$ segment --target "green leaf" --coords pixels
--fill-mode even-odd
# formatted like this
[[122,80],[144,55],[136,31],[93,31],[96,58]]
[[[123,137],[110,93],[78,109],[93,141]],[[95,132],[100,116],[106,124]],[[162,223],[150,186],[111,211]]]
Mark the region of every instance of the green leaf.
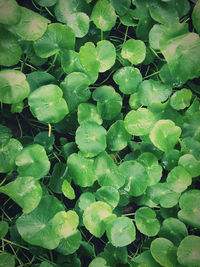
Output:
[[107,137],[107,143],[108,149],[110,149],[112,151],[119,151],[123,149],[127,146],[129,141],[130,141],[132,136],[127,132],[124,126],[124,122],[122,120],[118,120],[112,124],[107,133],[106,139]]
[[66,198],[67,198],[71,200],[75,199],[75,193],[73,188],[70,183],[66,180],[64,180],[62,186],[62,191]]
[[76,37],[81,38],[85,36],[88,33],[89,29],[89,18],[86,13],[81,12],[77,12],[72,14],[67,18],[67,25],[72,28],[74,32]]
[[149,186],[151,186],[155,184],[160,181],[160,180],[162,176],[162,167],[159,165],[158,160],[155,155],[149,152],[145,152],[140,155],[137,160],[138,160],[139,164],[140,163],[144,166],[149,177]]
[[118,189],[123,186],[125,182],[125,178],[120,172],[118,166],[114,163],[112,159],[106,152],[102,152],[95,158],[94,165],[95,173],[97,177],[99,185],[104,186],[111,186],[117,189]]
[[144,263],[144,267],[160,267],[161,265],[156,262],[152,256],[149,249],[145,251],[139,255],[135,257],[130,261],[136,263],[140,265],[135,265],[141,267],[143,266],[142,263],[143,265]]
[[4,238],[6,235],[9,229],[9,226],[7,222],[5,221],[0,221],[0,239]]
[[178,163],[180,155],[180,151],[175,149],[173,149],[169,152],[170,153],[166,155],[166,154],[163,155],[162,162],[164,168],[169,171],[171,170],[178,165]]
[[51,152],[53,148],[53,145],[55,141],[55,137],[51,132],[51,136],[48,135],[50,134],[46,131],[41,131],[43,132],[39,132],[34,138],[34,143],[42,145],[45,149],[47,153]]
[[187,228],[184,223],[177,219],[178,218],[173,218],[171,217],[166,219],[165,219],[162,224],[161,228],[158,234],[160,236],[158,237],[163,237],[169,240],[174,243],[175,246],[178,246],[183,238],[187,236],[188,235],[188,231]]
[[145,108],[140,108],[137,110],[132,110],[127,113],[124,120],[124,126],[128,133],[138,136],[145,135],[149,134],[155,123],[155,119],[153,113],[147,109]]
[[19,21],[17,24],[10,26],[10,30],[18,35],[23,39],[29,41],[34,41],[40,38],[45,32],[47,28],[47,24],[51,22],[50,21],[44,17],[37,13],[27,8],[20,6],[21,14],[21,16]]
[[18,177],[15,181],[11,182],[4,186],[0,186],[0,192],[5,194],[9,196],[12,199],[22,208],[24,213],[29,213],[37,207],[42,197],[42,189],[38,181],[35,180],[35,178],[26,176],[27,177]]
[[30,244],[48,249],[52,249],[56,248],[59,244],[61,238],[51,221],[55,215],[59,212],[64,210],[63,206],[59,200],[53,196],[46,195],[42,199],[37,207],[31,213],[22,215],[16,220],[17,229],[19,233],[24,240]]
[[183,82],[179,80],[176,80],[172,75],[170,71],[167,63],[163,65],[160,70],[159,75],[163,83],[167,84],[172,87],[181,87],[183,84]]
[[73,31],[69,26],[61,24],[62,23],[53,23],[49,25],[48,26],[46,32],[36,41],[35,41],[33,45],[35,52],[39,57],[43,58],[47,58],[58,53],[58,52],[66,50],[72,50],[74,49],[75,41],[75,35]]
[[178,213],[178,218],[185,223],[186,223],[189,225],[197,228],[200,229],[200,209],[199,205],[200,197],[200,190],[194,189],[187,191],[182,194],[179,201],[179,205],[181,209]]
[[55,3],[56,5],[57,0],[36,0],[37,4],[38,4],[43,7],[49,7],[54,5]]
[[124,0],[123,2],[120,0],[112,0],[110,1],[116,12],[121,16],[125,15],[128,11],[130,7],[131,3],[131,1],[129,0]]
[[60,194],[62,193],[62,185],[65,179],[66,179],[68,168],[66,164],[62,162],[56,162],[53,168],[52,177],[51,175],[49,186],[51,190],[55,193]]
[[99,257],[94,258],[90,263],[88,267],[107,267],[107,263],[105,259],[101,257],[97,256]]
[[8,25],[16,24],[20,19],[21,15],[21,11],[20,7],[16,1],[14,0],[3,0],[1,1],[0,18],[0,23],[3,24],[10,24]]
[[33,114],[39,121],[47,123],[56,123],[62,120],[69,112],[67,104],[63,97],[63,93],[61,89],[57,85],[49,84],[50,85],[45,85],[40,87],[34,91],[29,95],[28,101],[31,111]]
[[148,236],[156,236],[158,233],[160,229],[160,224],[157,218],[156,219],[156,214],[154,210],[153,210],[148,207],[144,207],[137,209],[137,210],[135,214],[135,222],[137,227],[140,232]]
[[200,129],[199,125],[200,111],[193,113],[192,114],[187,116],[187,113],[185,118],[184,116],[184,123],[182,127],[182,138],[189,137],[191,137],[192,136],[195,140],[200,141]]
[[94,194],[93,194],[90,192],[84,192],[86,193],[82,193],[77,202],[78,203],[78,207],[83,211],[93,203],[96,201],[95,198]]
[[22,112],[24,108],[24,104],[22,100],[21,102],[12,104],[11,107],[11,113],[22,113]]
[[93,159],[90,159],[86,158],[80,154],[79,154],[74,153],[70,155],[67,161],[68,171],[69,175],[72,179],[74,183],[82,187],[85,187],[92,186],[96,179],[94,172],[93,161]]
[[129,60],[132,64],[137,65],[143,62],[146,56],[146,47],[143,41],[140,40],[130,39],[123,44],[121,53],[122,57]]
[[109,204],[112,208],[113,209],[118,205],[119,199],[119,195],[118,190],[111,186],[103,186],[97,190],[95,194],[95,198],[99,201],[105,202],[105,203]]
[[94,104],[88,103],[80,103],[78,107],[78,121],[80,125],[83,122],[88,122],[86,121],[94,122],[98,123],[100,125],[102,124],[102,120],[100,115],[97,110],[97,108]]
[[4,70],[0,71],[0,101],[7,104],[19,103],[23,100],[29,95],[30,89],[28,82],[26,80],[26,76],[20,71],[13,70],[9,69]]
[[78,250],[81,244],[81,240],[82,238],[81,234],[79,230],[77,230],[69,236],[65,238],[61,239],[61,240],[57,248],[56,247],[56,251],[63,255],[67,255],[72,254]]
[[166,101],[172,92],[172,88],[169,85],[163,84],[160,82],[149,79],[150,80],[143,81],[140,85],[138,89],[138,98],[141,104],[147,106],[153,103],[161,102]]
[[83,219],[84,226],[85,226],[90,233],[99,238],[102,236],[106,229],[106,225],[104,221],[106,219],[112,215],[112,210],[110,206],[104,202],[100,201],[98,201],[91,204],[91,205],[84,210]]
[[192,14],[192,22],[194,27],[199,34],[200,34],[200,20],[199,16],[200,10],[200,1],[197,1],[197,2],[194,7]]
[[62,211],[61,211],[55,214],[51,221],[51,224],[55,232],[62,238],[66,238],[68,237],[75,232],[79,224],[79,218],[75,211],[71,210],[66,211],[68,212]]
[[138,92],[135,93],[130,95],[129,101],[129,105],[131,109],[137,109],[141,106],[141,102],[140,104],[138,97]]
[[177,254],[179,263],[188,266],[195,267],[199,265],[200,261],[199,246],[200,248],[200,237],[193,235],[189,235],[182,240],[179,247],[178,246]]
[[23,148],[21,144],[18,140],[14,139],[10,139],[10,140],[7,144],[3,145],[1,145],[0,150],[0,163],[1,161],[0,169],[0,173],[5,173],[14,170],[15,166],[15,160],[17,156]]
[[113,246],[118,247],[123,247],[128,245],[132,243],[135,239],[135,231],[136,233],[135,227],[132,221],[127,217],[118,217],[107,226],[106,230],[106,234],[110,242],[111,242]]
[[0,146],[2,147],[4,145],[8,144],[8,143],[10,140],[12,136],[12,131],[10,130],[11,129],[5,126],[0,124]]
[[136,197],[142,195],[145,191],[149,183],[149,178],[144,167],[139,163],[135,161],[131,160],[132,161],[126,161],[122,163],[119,167],[120,172],[126,177],[126,182],[124,188],[125,191],[129,192],[130,195]]
[[190,103],[192,96],[192,92],[190,90],[183,88],[185,89],[182,89],[178,91],[177,91],[171,96],[170,100],[170,104],[174,109],[179,110],[183,109],[189,106],[190,104]]
[[115,47],[111,42],[106,40],[102,40],[97,43],[96,51],[97,57],[98,62],[99,60],[100,66],[99,72],[104,72],[108,70],[114,65],[116,58],[116,51]]
[[179,159],[178,164],[183,167],[184,167],[184,168],[191,176],[192,177],[198,177],[200,174],[200,170],[199,166],[200,162],[196,160],[196,159],[193,155],[189,154],[186,154],[182,156]]
[[197,160],[200,160],[200,142],[196,141],[193,137],[187,137],[183,139],[182,138],[181,145],[181,152],[185,154],[190,154],[194,156]]
[[[20,58],[21,58],[22,50],[17,41],[16,37],[11,33],[5,30],[4,28],[0,27],[0,33],[1,37],[0,42],[0,65],[8,67],[15,65],[19,62]],[[7,48],[9,45],[9,49]]]
[[167,267],[172,267],[176,266],[176,261],[177,263],[176,256],[176,252],[177,248],[174,246],[172,242],[167,239],[163,238],[157,238],[153,240],[151,244],[150,250],[153,257],[160,265]]
[[11,254],[6,252],[2,252],[0,255],[0,267],[6,267],[4,266],[14,267],[15,265],[15,259],[14,255]]
[[122,107],[122,99],[120,95],[120,94],[117,93],[113,87],[104,85],[106,86],[101,86],[95,89],[93,92],[92,96],[93,100],[97,101],[97,109],[98,111],[101,115],[102,119],[107,120],[111,120],[115,118],[120,112]]
[[46,154],[44,147],[38,144],[34,144],[26,147],[20,152],[16,158],[16,164],[19,168],[17,170],[21,177],[22,176],[31,176],[37,179],[43,178],[48,172],[50,168],[50,163]]
[[170,172],[167,177],[167,181],[168,187],[172,190],[177,193],[180,193],[186,190],[189,185],[191,185],[192,181],[192,179],[189,173],[181,166],[175,166]]
[[95,122],[83,122],[78,128],[76,132],[76,136],[75,139],[78,146],[81,152],[87,157],[94,157],[98,155],[100,153],[105,150],[106,146],[106,132],[105,128]]
[[92,13],[90,18],[94,23],[97,27],[103,31],[108,31],[112,29],[116,22],[116,18],[117,18],[115,11],[112,5],[106,0],[98,0],[94,7],[93,8]]
[[91,93],[88,87],[88,86],[90,83],[90,81],[87,75],[83,73],[79,72],[74,72],[68,75],[67,75],[63,82],[59,85],[62,89],[63,93],[63,97],[66,101],[70,112],[73,111],[77,108],[80,103],[85,102],[90,98]]
[[179,138],[181,134],[181,128],[175,125],[173,121],[169,120],[159,120],[155,125],[151,131],[150,134],[150,138],[153,144],[161,150],[167,153],[167,154],[173,149]]
[[116,84],[117,83],[119,85],[119,89],[122,93],[127,94],[132,94],[135,92],[142,81],[142,76],[139,70],[139,69],[129,66],[125,67],[123,67],[119,69],[114,73],[113,78]]

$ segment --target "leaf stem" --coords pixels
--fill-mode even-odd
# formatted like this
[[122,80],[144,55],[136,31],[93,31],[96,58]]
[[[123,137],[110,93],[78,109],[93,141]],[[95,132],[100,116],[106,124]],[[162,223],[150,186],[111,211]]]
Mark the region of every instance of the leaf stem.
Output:
[[59,53],[56,53],[53,60],[50,64],[50,65],[46,71],[44,72],[49,72],[49,69],[50,71],[53,67],[57,58],[58,54]]
[[6,239],[2,238],[3,241],[9,244],[14,245],[21,248],[29,251],[29,249],[28,248],[16,243]]
[[45,9],[49,14],[50,16],[54,17],[54,16],[46,6]]
[[51,135],[52,128],[50,122],[48,125],[49,129],[48,133],[48,137],[52,136]]
[[126,42],[128,30],[129,28],[127,25],[125,35],[124,39],[123,44]]
[[156,71],[158,72],[155,72],[149,75],[144,77],[144,79],[146,79],[151,77],[160,73],[160,71]]

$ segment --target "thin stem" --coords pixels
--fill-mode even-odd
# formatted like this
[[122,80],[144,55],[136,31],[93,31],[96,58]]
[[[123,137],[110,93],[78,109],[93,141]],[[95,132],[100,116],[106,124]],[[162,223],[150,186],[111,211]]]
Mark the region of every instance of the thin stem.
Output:
[[54,65],[58,55],[58,53],[56,53],[53,60],[50,64],[50,65],[46,71],[44,72],[49,72],[49,70],[53,68]]
[[19,263],[21,267],[22,266],[23,267],[24,264],[22,262],[18,257],[14,249],[10,243],[9,245],[15,256],[15,257]]
[[129,27],[127,26],[126,30],[123,44],[126,42],[128,30]]
[[52,136],[51,135],[52,128],[50,122],[48,125],[49,129],[48,133],[48,137]]
[[131,216],[136,214],[134,213],[129,213],[125,214],[122,214],[122,216]]
[[1,187],[6,180],[6,176],[0,184]]
[[23,133],[21,125],[19,121],[18,116],[16,116],[17,123],[20,131],[20,139],[23,135]]
[[156,71],[158,72],[155,72],[149,75],[144,77],[144,79],[146,79],[151,77],[160,73],[160,71]]
[[46,6],[45,9],[49,14],[50,16],[54,17],[54,16]]
[[9,244],[14,245],[21,248],[29,251],[29,249],[23,246],[9,240],[2,238],[3,241]]

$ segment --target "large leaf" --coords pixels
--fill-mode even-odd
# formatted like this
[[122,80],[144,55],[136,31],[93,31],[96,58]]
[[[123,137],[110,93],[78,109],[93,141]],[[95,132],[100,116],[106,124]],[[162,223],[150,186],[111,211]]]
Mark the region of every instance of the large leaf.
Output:
[[45,32],[47,28],[47,25],[50,21],[44,17],[37,13],[29,9],[24,7],[20,7],[21,12],[21,16],[19,21],[17,24],[10,26],[10,30],[14,32],[18,35],[23,39],[29,41],[34,41],[40,38]]
[[35,117],[37,117],[39,121],[47,123],[56,123],[62,120],[68,113],[69,112],[68,107],[66,101],[62,98],[63,94],[62,90],[56,85],[50,84],[49,85],[45,85],[40,87],[34,91],[29,95],[28,102],[30,106],[31,111]]
[[18,177],[15,181],[11,182],[4,186],[0,187],[0,192],[5,194],[9,196],[12,199],[22,208],[24,213],[28,213],[35,209],[38,205],[42,197],[42,189],[38,181],[37,181],[32,177]]
[[28,214],[24,214],[18,218],[16,223],[19,233],[24,240],[30,244],[46,248],[47,249],[52,249],[56,248],[59,244],[61,238],[59,233],[56,230],[54,225],[51,221],[56,214],[64,210],[63,205],[53,196],[44,196],[37,207],[32,212]]
[[0,101],[4,103],[9,104],[18,103],[23,100],[29,95],[30,89],[28,82],[26,80],[26,76],[20,71],[13,70],[9,69],[4,70],[0,71]]
[[3,0],[1,1],[0,16],[0,23],[5,24],[10,24],[8,25],[16,24],[20,19],[21,15],[21,11],[20,7],[15,0]]
[[103,31],[108,31],[112,29],[115,24],[117,16],[113,7],[109,1],[105,0],[98,0],[96,4],[93,8],[91,16],[91,19],[97,27]]
[[137,65],[143,62],[146,56],[146,47],[143,41],[140,40],[130,39],[123,44],[121,53],[122,57],[129,60],[132,64]]
[[41,36],[41,38],[34,42],[34,49],[37,55],[42,58],[46,58],[51,56],[61,51],[66,50],[70,50],[74,49],[75,41],[75,36],[73,31],[69,26],[61,24],[62,23],[53,23],[49,25],[48,25],[47,29],[43,36]]
[[38,144],[34,144],[26,147],[20,152],[16,158],[16,164],[18,167],[18,171],[21,176],[31,176],[37,179],[39,179],[45,176],[48,172],[50,168],[50,163],[46,154],[44,147]]

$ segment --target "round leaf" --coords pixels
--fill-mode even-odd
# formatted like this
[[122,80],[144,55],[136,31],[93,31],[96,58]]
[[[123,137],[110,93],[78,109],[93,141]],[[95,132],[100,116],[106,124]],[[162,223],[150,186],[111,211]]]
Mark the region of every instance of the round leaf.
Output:
[[187,236],[188,235],[188,231],[187,228],[184,223],[179,220],[176,218],[168,218],[163,221],[163,222],[160,230],[158,234],[161,238],[162,237],[169,239],[172,243],[173,242],[175,246],[178,246],[183,238]]
[[83,122],[78,128],[76,132],[76,136],[75,139],[78,146],[81,152],[83,152],[86,157],[92,157],[96,156],[100,153],[105,150],[106,146],[106,130],[101,126],[95,122]]
[[78,207],[83,211],[93,203],[96,201],[95,198],[94,194],[93,194],[90,192],[84,192],[86,193],[82,193],[78,200]]
[[126,161],[122,163],[119,168],[121,173],[126,177],[126,182],[124,188],[124,190],[128,191],[131,196],[135,196],[136,197],[142,195],[145,191],[149,183],[149,179],[145,169],[140,163],[133,161]]
[[74,153],[70,155],[67,161],[68,171],[68,172],[74,183],[82,187],[85,187],[92,186],[96,179],[94,172],[93,161],[92,159],[85,158],[80,154],[79,154]]
[[132,136],[127,132],[124,126],[124,122],[121,120],[119,120],[112,124],[107,133],[107,137],[106,135],[108,148],[109,149],[112,151],[119,151],[123,149],[127,146],[128,142],[129,141],[130,141]]
[[21,11],[20,7],[15,0],[3,0],[1,1],[0,16],[0,23],[3,24],[10,24],[8,25],[16,24],[19,20],[21,15]]
[[192,177],[196,177],[200,175],[200,170],[199,165],[200,167],[200,162],[196,160],[196,159],[193,155],[189,154],[186,154],[182,156],[179,159],[178,164],[183,167],[184,167],[184,168],[191,176]]
[[118,247],[123,247],[128,245],[132,243],[135,239],[135,227],[132,221],[127,217],[119,217],[109,224],[106,230],[106,233],[109,240],[112,244],[113,246]]
[[93,92],[92,97],[96,102],[97,100],[97,109],[101,115],[102,119],[108,120],[112,120],[113,119],[120,113],[122,106],[122,100],[120,94],[117,93],[113,87],[109,86],[103,86],[96,88]]
[[14,267],[15,265],[15,259],[14,255],[11,254],[6,252],[2,252],[0,255],[0,267],[6,267],[4,266]]
[[35,209],[38,205],[42,197],[42,189],[38,181],[37,181],[32,177],[18,177],[15,181],[11,182],[4,186],[0,187],[0,192],[1,192],[7,195],[12,199],[22,208],[24,213],[28,213]]
[[145,108],[141,108],[137,110],[132,110],[129,112],[127,114],[124,120],[124,126],[128,133],[138,136],[145,135],[149,134],[149,133],[153,127],[155,122],[155,120],[154,116],[152,112]]
[[102,124],[102,120],[100,115],[97,110],[97,108],[94,104],[88,103],[80,103],[78,107],[78,121],[80,125],[83,122],[89,121],[98,123],[100,125]]
[[41,38],[34,42],[34,48],[35,52],[39,57],[43,58],[47,58],[61,51],[66,50],[72,50],[74,49],[75,41],[75,35],[73,31],[70,27],[66,25],[62,25],[61,23],[53,23],[49,25],[48,26],[46,32],[43,34]]
[[32,177],[39,179],[45,176],[48,172],[50,168],[50,163],[46,154],[45,148],[38,144],[34,144],[26,147],[20,152],[16,158],[16,164],[18,167],[17,171],[18,171],[21,176],[30,176],[31,173]]
[[142,76],[139,70],[139,69],[129,66],[125,67],[123,67],[119,69],[114,73],[113,78],[114,80],[119,86],[120,91],[125,94],[133,94],[137,89],[139,85],[142,81]]
[[45,85],[40,87],[34,91],[29,95],[28,102],[30,106],[31,111],[33,114],[39,121],[47,123],[56,123],[62,120],[68,113],[69,112],[68,107],[66,101],[62,98],[63,94],[62,90],[56,85],[50,84],[49,85]]
[[150,80],[143,81],[140,85],[138,89],[138,96],[140,103],[146,106],[147,106],[153,103],[165,101],[169,97],[172,92],[172,88],[169,85],[160,83],[160,82],[150,79]]
[[184,89],[186,88],[182,89],[178,91],[177,91],[171,96],[170,100],[170,104],[174,109],[179,110],[183,109],[189,106],[190,104],[190,103],[192,96],[192,92],[188,89]]
[[193,235],[189,235],[182,240],[179,247],[178,246],[177,254],[179,263],[184,265],[194,267],[199,266],[200,260],[199,248],[200,246],[200,237]]
[[0,239],[4,238],[6,235],[9,229],[9,226],[7,222],[5,221],[0,221]]
[[40,38],[45,32],[47,28],[47,25],[50,21],[44,17],[37,13],[27,8],[21,6],[20,8],[21,12],[21,16],[19,22],[16,24],[11,26],[10,29],[12,31],[18,35],[23,39],[29,41],[34,41]]
[[153,144],[162,151],[166,152],[167,154],[173,149],[179,138],[181,134],[181,128],[175,125],[173,121],[169,120],[159,120],[155,125],[151,131],[150,134],[150,138]]
[[173,244],[172,242],[167,239],[163,238],[157,238],[153,240],[151,244],[150,250],[153,257],[160,265],[167,267],[172,267],[176,266],[176,261],[177,263],[176,256],[176,248]]
[[103,31],[108,31],[112,29],[116,22],[116,18],[117,18],[115,11],[112,5],[106,0],[98,0],[94,7],[93,8],[90,20],[91,19],[97,27]]
[[180,193],[187,189],[188,186],[191,185],[192,181],[190,174],[181,166],[177,166],[171,170],[167,177],[167,183],[169,188],[175,192]]
[[149,186],[151,186],[155,184],[160,181],[160,180],[162,176],[162,167],[158,164],[158,160],[155,155],[149,152],[144,152],[146,153],[142,153],[138,158],[138,160],[146,169],[146,171],[149,177]]
[[143,41],[140,40],[130,39],[123,44],[121,53],[122,57],[129,60],[132,64],[137,65],[143,62],[146,56],[146,47]]
[[61,240],[58,247],[57,246],[56,251],[63,255],[67,255],[72,254],[79,249],[80,245],[81,245],[81,241],[82,237],[80,231],[77,230],[69,236],[65,238],[61,239]]
[[32,212],[28,214],[24,214],[17,219],[16,223],[19,233],[24,240],[29,243],[36,246],[40,246],[47,249],[52,249],[56,248],[59,244],[61,238],[55,229],[51,221],[55,215],[59,212],[64,210],[63,206],[58,199],[53,196],[46,195],[42,199],[37,207]]
[[140,232],[148,236],[153,236],[157,235],[160,229],[160,224],[157,218],[156,219],[156,215],[155,211],[147,207],[138,208],[135,214],[135,222],[137,227]]
[[7,144],[3,145],[1,145],[0,150],[0,163],[1,161],[0,168],[0,173],[6,173],[10,171],[14,170],[15,166],[15,160],[17,156],[19,153],[23,148],[21,144],[18,140],[14,139],[10,139],[10,140]]
[[[11,33],[0,27],[0,37],[1,35],[0,44],[0,65],[8,67],[15,65],[19,62],[22,52],[21,48],[18,43],[14,35]],[[9,50],[8,48],[9,45]]]
[[199,205],[200,197],[200,190],[193,189],[188,191],[187,191],[182,194],[179,201],[179,205],[181,209],[178,213],[178,218],[185,223],[186,223],[189,225],[197,228],[200,229],[200,209]]
[[99,238],[102,236],[106,229],[106,225],[104,222],[104,220],[112,215],[112,210],[110,206],[104,202],[99,201],[93,203],[88,207],[85,210],[83,216],[83,223],[90,233]]
[[89,18],[85,13],[81,12],[78,12],[71,14],[67,20],[67,25],[72,28],[74,32],[76,37],[82,38],[83,37],[88,33],[89,27]]
[[29,95],[30,89],[28,82],[26,81],[26,77],[22,72],[9,69],[5,70],[0,71],[0,101],[3,103],[9,104],[18,103],[25,99],[25,98]]
[[103,186],[97,190],[95,194],[96,200],[104,202],[108,204],[112,207],[113,210],[118,204],[119,200],[119,195],[118,190],[111,186]]
[[97,60],[99,61],[100,65],[99,72],[104,72],[108,70],[114,65],[116,58],[116,52],[115,47],[111,42],[106,40],[102,40],[97,43],[96,51],[97,55]]

